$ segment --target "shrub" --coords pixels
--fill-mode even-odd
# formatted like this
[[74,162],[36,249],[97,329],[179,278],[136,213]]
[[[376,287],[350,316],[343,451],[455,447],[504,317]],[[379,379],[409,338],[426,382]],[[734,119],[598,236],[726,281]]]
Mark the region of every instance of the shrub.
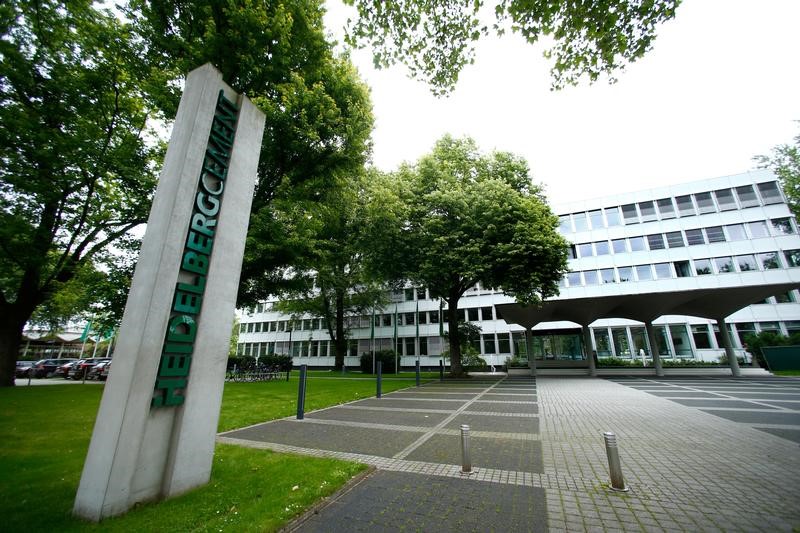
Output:
[[523,360],[516,358],[506,358],[505,362],[506,368],[529,368],[529,361]]
[[598,366],[605,367],[643,367],[641,359],[627,359],[615,357],[604,357],[598,359]]
[[[395,351],[391,350],[381,350],[375,352],[376,370],[378,361],[382,362],[382,373],[396,373],[395,365],[397,360]],[[360,356],[360,366],[362,373],[371,374],[373,367],[372,353],[365,353]]]

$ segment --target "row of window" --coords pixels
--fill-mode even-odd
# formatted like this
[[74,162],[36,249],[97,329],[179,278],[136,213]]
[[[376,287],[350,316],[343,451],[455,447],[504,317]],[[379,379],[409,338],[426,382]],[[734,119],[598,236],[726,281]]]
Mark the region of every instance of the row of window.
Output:
[[[707,324],[671,324],[655,326],[655,335],[662,357],[694,357],[696,349],[724,349],[718,326]],[[651,356],[645,328],[641,326],[623,326],[619,327],[590,327],[593,340],[593,348],[599,357],[616,357],[631,358],[644,354]],[[328,340],[301,340],[293,342],[283,341],[252,343],[239,343],[237,351],[238,355],[257,357],[274,354],[291,355],[295,357],[324,357],[333,355],[333,347]],[[566,333],[561,335],[534,335],[533,341],[534,357],[538,359],[567,358],[583,358],[582,342],[579,333]],[[484,356],[497,355],[513,355],[523,355],[527,354],[524,334],[507,332],[495,334],[484,334],[470,342],[471,346]],[[738,347],[746,347],[746,335],[766,331],[788,335],[800,332],[800,321],[783,322],[729,323],[731,337]],[[398,337],[396,349],[399,354],[405,356],[439,356],[444,345],[441,337]],[[372,341],[368,339],[352,339],[348,341],[348,356],[356,356],[376,350],[391,350],[395,341],[393,338],[379,338]]]
[[[780,252],[771,251],[762,253],[689,260],[608,268],[596,270],[576,271],[568,272],[560,283],[562,287],[573,287],[597,285],[608,283],[617,283],[697,276],[702,275],[777,269],[782,267]],[[800,267],[800,250],[788,250],[783,252],[785,267]]]
[[755,190],[752,185],[743,185],[732,189],[728,188],[718,190],[645,201],[583,212],[579,212],[560,216],[560,231],[565,234],[575,232],[660,220],[752,207],[784,202],[777,181],[758,183]]
[[707,244],[730,241],[738,241],[765,237],[787,235],[796,233],[795,225],[790,217],[781,218],[720,226],[715,226],[641,236],[576,244],[571,246],[568,254],[571,259],[625,253],[648,250],[655,250]]

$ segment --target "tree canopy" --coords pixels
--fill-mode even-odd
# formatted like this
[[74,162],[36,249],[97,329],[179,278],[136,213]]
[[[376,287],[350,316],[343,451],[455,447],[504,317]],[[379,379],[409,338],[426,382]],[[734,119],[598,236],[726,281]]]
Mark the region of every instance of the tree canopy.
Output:
[[[556,232],[557,217],[552,214],[539,188],[531,182],[527,163],[521,158],[506,152],[480,153],[474,141],[446,136],[437,142],[431,153],[424,156],[414,165],[405,165],[396,174],[395,192],[401,208],[393,231],[385,236],[377,252],[383,257],[382,268],[390,278],[406,279],[429,288],[432,297],[446,300],[449,324],[457,324],[457,304],[462,295],[477,283],[488,288],[501,289],[521,302],[531,304],[558,293],[558,283],[567,267],[567,242]],[[449,334],[453,373],[462,372],[457,328],[450,327]]]
[[794,144],[784,144],[776,146],[769,155],[759,155],[754,158],[760,167],[772,170],[778,177],[787,199],[790,208],[795,217],[800,219],[800,133],[794,139]]
[[544,37],[550,43],[544,54],[552,63],[552,86],[556,89],[575,84],[585,77],[593,82],[603,75],[613,76],[627,64],[640,58],[651,49],[658,25],[673,18],[681,0],[608,0],[584,2],[541,0],[498,0],[494,2],[479,0],[444,0],[433,2],[422,0],[393,0],[377,2],[372,0],[343,0],[357,8],[358,16],[350,25],[347,40],[351,45],[371,47],[376,67],[385,67],[398,63],[406,64],[412,75],[425,79],[436,93],[447,93],[453,88],[463,67],[473,62],[477,41],[493,32],[500,35],[508,31],[519,34],[531,45]]

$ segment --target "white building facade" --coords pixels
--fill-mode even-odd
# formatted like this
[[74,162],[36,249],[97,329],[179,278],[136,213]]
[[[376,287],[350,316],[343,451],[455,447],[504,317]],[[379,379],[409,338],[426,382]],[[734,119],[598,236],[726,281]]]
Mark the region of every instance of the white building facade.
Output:
[[[562,234],[570,243],[569,271],[561,281],[561,294],[553,300],[581,300],[630,295],[771,285],[800,286],[800,235],[774,175],[767,171],[752,172],[555,206]],[[579,324],[565,321],[537,323],[532,331],[532,349],[529,355],[523,327],[503,321],[494,306],[514,301],[501,292],[478,286],[468,291],[458,304],[461,318],[479,325],[483,334],[473,344],[489,365],[501,365],[511,358],[526,360],[534,357],[538,367],[582,366],[594,351],[601,360],[608,357],[628,359],[651,356],[650,344],[644,323],[622,318],[601,318],[589,324],[591,347]],[[390,304],[373,315],[348,318],[349,339],[348,367],[358,366],[358,356],[376,350],[391,349],[396,339],[403,366],[437,367],[444,345],[439,301],[430,299],[425,287],[410,287],[390,295]],[[321,318],[311,316],[294,319],[273,310],[269,300],[242,312],[237,353],[257,357],[271,353],[292,354],[295,363],[328,369],[334,365],[333,347]],[[725,352],[716,320],[689,316],[664,315],[652,320],[660,358],[717,361]],[[768,330],[787,335],[800,331],[800,295],[793,287],[726,316],[736,354],[747,358],[743,336]]]

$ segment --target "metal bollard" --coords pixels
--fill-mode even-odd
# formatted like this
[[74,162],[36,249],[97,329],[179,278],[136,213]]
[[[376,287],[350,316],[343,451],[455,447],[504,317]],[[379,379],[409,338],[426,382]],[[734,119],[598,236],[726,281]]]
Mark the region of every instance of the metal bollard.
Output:
[[440,382],[443,382],[444,380],[444,364],[442,359],[440,359],[439,364]]
[[618,450],[616,435],[612,432],[604,432],[605,445],[608,459],[611,484],[611,489],[615,491],[627,492],[629,488],[625,486]]
[[416,369],[415,367],[416,375],[416,387],[420,387],[420,362],[418,359],[416,362]]
[[469,434],[470,428],[468,424],[460,425],[461,433],[462,468],[460,472],[467,474],[472,474],[472,468],[470,455],[469,438]]
[[377,373],[376,377],[377,387],[376,396],[377,398],[381,398],[382,372],[382,362],[378,360],[377,365]]
[[304,405],[305,401],[306,385],[307,365],[300,365],[300,372],[298,392],[297,411],[297,420],[304,420]]

